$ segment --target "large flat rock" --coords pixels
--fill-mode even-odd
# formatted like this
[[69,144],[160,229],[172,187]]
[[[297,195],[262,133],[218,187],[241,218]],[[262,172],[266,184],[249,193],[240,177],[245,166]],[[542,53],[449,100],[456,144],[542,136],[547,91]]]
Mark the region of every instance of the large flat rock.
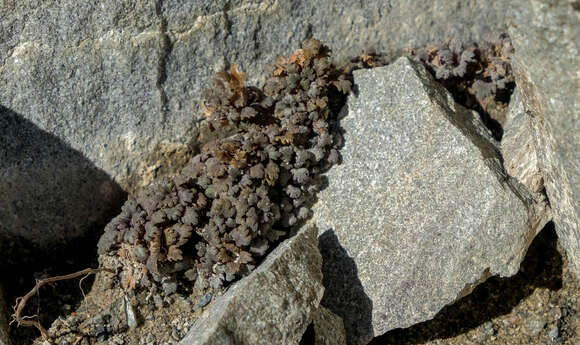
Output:
[[[86,209],[98,198],[109,205],[115,201],[101,194],[103,179],[92,168],[85,173],[87,161],[129,193],[161,176],[175,174],[197,152],[197,142],[206,140],[198,113],[201,91],[209,85],[210,78],[227,64],[238,62],[254,83],[263,83],[267,63],[294,50],[305,37],[313,35],[335,50],[335,56],[351,56],[373,48],[379,51],[396,50],[412,45],[421,45],[450,36],[468,41],[481,39],[483,34],[505,25],[505,5],[456,0],[444,2],[408,1],[293,1],[261,0],[146,1],[2,0],[0,11],[0,105],[63,142],[63,152],[31,155],[0,170],[17,170],[26,163],[25,180],[34,179],[50,187],[36,193],[34,188],[17,188],[18,182],[12,177],[11,187],[0,187],[0,204],[20,204],[20,212],[29,215],[63,201],[65,210],[78,207]],[[67,211],[64,216],[56,213],[54,230],[43,234],[30,229],[50,229],[51,221],[36,223],[22,216],[19,224],[0,215],[0,223],[10,222],[10,227],[0,227],[0,232],[21,235],[40,244],[71,240],[76,237],[78,229],[91,227],[82,221],[87,215],[83,213],[71,222]],[[26,138],[32,148],[45,146],[44,136]],[[81,155],[69,159],[68,148]]]
[[290,345],[298,345],[304,332],[313,319],[313,315],[317,310],[324,291],[322,284],[322,259],[317,247],[317,228],[307,227],[298,232],[298,234],[279,245],[254,272],[233,285],[225,294],[212,303],[209,310],[194,323],[186,336],[178,345],[269,345],[273,344]]
[[524,186],[505,173],[499,152],[499,144],[494,141],[476,114],[455,103],[452,98],[423,67],[401,57],[390,66],[353,72],[359,96],[350,95],[340,123],[345,132],[345,144],[341,151],[344,162],[327,173],[328,187],[319,193],[312,220],[322,232],[319,243],[323,257],[323,272],[326,291],[322,304],[344,319],[349,344],[365,344],[374,336],[396,328],[404,328],[431,318],[444,307],[470,292],[478,284],[493,275],[508,277],[516,273],[530,243],[546,221],[544,205],[536,205],[534,199]]
[[509,13],[514,23],[509,30],[515,50],[513,61],[515,79],[522,95],[523,107],[533,128],[539,166],[543,176],[546,190],[554,215],[554,220],[559,240],[568,255],[572,271],[580,278],[580,101],[579,80],[580,58],[578,51],[580,44],[580,8],[577,2],[562,0],[555,1],[539,0],[520,0],[510,2],[512,7]]

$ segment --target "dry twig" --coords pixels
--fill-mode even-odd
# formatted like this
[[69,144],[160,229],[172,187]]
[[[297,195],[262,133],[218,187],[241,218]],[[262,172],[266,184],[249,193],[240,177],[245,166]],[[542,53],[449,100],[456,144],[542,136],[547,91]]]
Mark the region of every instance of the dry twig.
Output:
[[17,322],[18,326],[22,325],[27,326],[34,326],[40,331],[44,339],[48,341],[49,336],[47,331],[38,320],[31,320],[38,315],[28,316],[22,316],[21,314],[28,300],[39,291],[40,287],[47,284],[59,281],[73,279],[84,275],[85,277],[91,274],[96,274],[103,271],[114,273],[113,271],[105,268],[98,268],[96,269],[90,268],[85,269],[71,274],[58,276],[37,280],[33,289],[28,292],[25,296],[17,298],[11,323]]

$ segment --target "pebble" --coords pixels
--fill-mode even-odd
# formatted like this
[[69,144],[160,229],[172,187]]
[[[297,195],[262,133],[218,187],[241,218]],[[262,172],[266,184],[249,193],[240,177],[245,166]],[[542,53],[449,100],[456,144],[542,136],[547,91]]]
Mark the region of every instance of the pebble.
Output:
[[528,335],[532,337],[534,337],[538,335],[546,325],[546,321],[544,317],[536,315],[534,315],[525,320],[524,323],[524,332]]
[[126,296],[124,296],[124,300],[125,312],[127,319],[127,323],[130,328],[136,328],[138,324],[135,312],[135,309],[129,298]]
[[173,327],[171,335],[173,339],[177,341],[181,340],[181,334],[177,328],[175,327]]
[[167,281],[162,283],[162,287],[165,294],[168,295],[175,293],[177,290],[177,282],[173,281]]
[[551,325],[548,335],[550,339],[551,339],[553,343],[557,343],[558,342],[559,332],[557,325],[553,325],[552,327]]
[[209,304],[212,298],[212,294],[211,293],[207,293],[200,297],[200,298],[197,305],[201,308],[204,307]]
[[155,306],[159,309],[163,307],[163,301],[162,297],[158,294],[157,294],[153,296],[153,298]]

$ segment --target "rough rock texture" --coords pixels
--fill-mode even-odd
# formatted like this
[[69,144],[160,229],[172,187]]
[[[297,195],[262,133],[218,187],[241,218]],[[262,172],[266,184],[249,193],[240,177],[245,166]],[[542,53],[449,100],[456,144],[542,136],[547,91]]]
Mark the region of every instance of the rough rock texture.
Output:
[[343,164],[328,171],[329,186],[319,194],[312,219],[323,232],[318,242],[324,259],[323,271],[326,293],[322,304],[344,319],[349,344],[365,344],[373,337],[395,328],[403,328],[431,318],[443,307],[466,295],[478,284],[493,275],[508,276],[515,274],[532,239],[545,223],[544,205],[533,205],[533,198],[525,188],[503,171],[498,146],[481,123],[477,115],[454,103],[449,93],[436,83],[424,68],[402,57],[391,65],[377,69],[354,71],[359,97],[350,95],[341,124],[345,132],[345,144],[342,150]]
[[[1,5],[0,24],[0,104],[22,114],[43,129],[58,136],[83,153],[100,168],[108,172],[126,189],[149,183],[156,175],[172,173],[192,152],[191,143],[196,134],[196,114],[201,91],[216,71],[237,60],[249,75],[260,76],[265,69],[264,61],[274,61],[277,56],[290,51],[296,43],[312,34],[346,57],[370,48],[382,50],[400,49],[409,45],[419,45],[449,36],[472,40],[493,29],[504,27],[505,4],[467,4],[458,0],[442,3],[426,3],[422,1],[371,1],[367,3],[338,2],[229,0],[185,2],[179,1],[108,1],[90,2],[67,1],[7,0]],[[406,18],[414,18],[412,26]]]
[[580,57],[578,50],[580,46],[580,6],[574,1],[521,0],[512,2],[513,7],[510,14],[514,21],[509,31],[515,50],[513,60],[514,74],[522,96],[524,110],[529,114],[534,131],[538,157],[548,197],[553,210],[557,233],[563,246],[566,250],[577,277],[580,277],[580,228],[579,223],[580,201],[580,107],[579,76]]
[[278,246],[254,272],[234,285],[222,296],[215,301],[208,311],[195,322],[180,345],[207,345],[211,344],[222,345],[298,344],[304,332],[312,320],[312,314],[317,308],[324,292],[321,269],[322,259],[316,245],[316,237],[317,231],[315,227],[307,227]]
[[0,105],[0,252],[4,253],[0,266],[16,265],[15,260],[27,260],[25,253],[12,254],[19,247],[25,248],[36,255],[40,255],[37,249],[51,249],[56,245],[83,235],[99,233],[110,218],[116,214],[125,194],[107,173],[97,167],[80,152],[70,147],[66,142],[40,128],[20,114]]
[[504,161],[504,166],[507,173],[515,178],[527,188],[531,192],[539,192],[544,189],[543,178],[539,166],[533,128],[532,128],[529,117],[525,112],[519,90],[517,88],[512,95],[509,108],[504,126],[504,133],[501,144],[502,154]]
[[[395,50],[412,45],[420,45],[449,36],[459,37],[471,42],[492,29],[505,27],[505,4],[467,3],[461,0],[433,3],[421,1],[372,1],[368,2],[332,1],[223,0],[213,1],[115,1],[81,2],[74,0],[3,0],[0,8],[0,105],[20,115],[82,155],[71,159],[67,153],[49,154],[40,162],[32,156],[25,175],[45,183],[39,183],[47,192],[36,193],[34,188],[1,190],[0,202],[4,205],[22,202],[24,213],[28,214],[55,204],[53,199],[68,201],[65,210],[76,205],[89,205],[96,196],[107,202],[106,196],[99,195],[104,178],[94,178],[83,169],[88,162],[109,175],[129,193],[161,176],[173,175],[196,153],[198,140],[207,141],[197,113],[202,90],[216,71],[233,62],[239,62],[243,70],[256,77],[251,83],[264,81],[265,61],[274,61],[276,57],[292,50],[298,42],[310,35],[317,37],[343,56],[350,56],[368,49]],[[29,232],[32,226],[15,224],[10,230],[19,234]],[[45,140],[41,137],[27,141],[33,147],[43,147]],[[72,190],[93,191],[85,195],[70,198]],[[79,180],[69,184],[68,176],[79,176]],[[15,162],[4,169],[20,169]],[[48,224],[41,222],[37,228],[49,228]],[[54,238],[74,237],[60,233]],[[0,214],[0,220],[4,224],[6,215]],[[89,176],[74,175],[78,170]],[[43,200],[31,205],[28,200]],[[39,238],[35,232],[30,238]]]
[[0,345],[10,345],[9,333],[8,320],[8,307],[5,303],[4,297],[4,293],[1,284],[0,286]]
[[315,338],[314,345],[346,345],[346,334],[342,318],[323,306],[320,306],[313,314],[313,323]]
[[476,287],[473,292],[452,305],[446,307],[433,319],[405,329],[396,329],[374,339],[369,345],[405,344],[410,345],[546,345],[580,345],[580,283],[569,270],[565,254],[559,245],[552,221],[536,236],[529,249],[518,273],[510,278],[493,277]]

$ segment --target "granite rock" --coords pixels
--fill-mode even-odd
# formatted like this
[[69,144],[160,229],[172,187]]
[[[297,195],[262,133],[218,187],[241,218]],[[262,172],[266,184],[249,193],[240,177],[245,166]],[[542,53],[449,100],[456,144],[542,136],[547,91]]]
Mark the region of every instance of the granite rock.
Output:
[[20,265],[26,265],[28,260],[40,259],[47,251],[57,251],[57,246],[63,245],[81,237],[95,237],[112,216],[116,215],[126,194],[106,172],[96,166],[81,153],[56,136],[40,128],[20,114],[0,105],[0,251],[3,255],[0,259],[0,267],[12,270]]
[[[86,159],[67,159],[67,153],[48,154],[41,159],[30,157],[34,164],[28,164],[26,175],[48,183],[49,191],[38,193],[13,187],[0,193],[0,204],[23,204],[22,212],[28,215],[40,208],[43,215],[58,198],[65,210],[95,202],[103,207],[115,207],[117,193],[111,193],[112,200],[99,194],[104,178],[92,178],[82,169],[89,163],[127,192],[131,193],[159,177],[173,175],[198,151],[199,143],[211,139],[198,114],[201,93],[215,72],[236,61],[257,85],[264,82],[265,63],[294,50],[302,39],[312,34],[329,45],[342,57],[355,55],[367,50],[398,50],[411,45],[420,45],[449,36],[462,38],[467,41],[482,39],[483,33],[505,26],[505,4],[466,3],[460,0],[433,3],[421,1],[371,1],[365,2],[248,0],[188,1],[161,0],[149,1],[110,0],[82,2],[74,0],[3,0],[0,9],[0,105],[24,118],[39,129],[53,136]],[[33,240],[39,237],[32,224],[18,224],[1,214],[0,223],[11,223],[9,231]],[[69,240],[77,234],[62,233],[64,225],[57,219],[57,226],[48,233],[56,239]],[[91,227],[81,221],[67,219],[74,231]],[[44,146],[43,137],[26,139],[32,147]],[[50,229],[48,220],[39,223],[37,228]],[[16,163],[2,168],[16,170],[21,166]],[[71,198],[69,189],[80,192]],[[81,196],[81,191],[96,191]],[[54,218],[64,217],[56,211]],[[69,185],[68,175],[74,180]]]
[[314,345],[346,345],[346,335],[344,325],[342,318],[323,306],[320,306],[313,314],[314,340]]
[[567,252],[573,272],[580,278],[580,227],[579,223],[580,201],[580,94],[579,90],[580,42],[580,7],[576,1],[519,0],[510,2],[511,8],[509,14],[512,24],[509,29],[515,51],[512,62],[516,81],[521,93],[524,109],[533,128],[540,170],[542,173],[546,190],[554,215],[554,220],[560,243]]
[[312,320],[313,314],[317,309],[324,292],[321,269],[322,259],[318,250],[316,235],[318,230],[314,227],[305,227],[294,236],[280,244],[255,271],[229,288],[226,293],[213,301],[209,308],[192,326],[180,345],[207,345],[211,344],[222,345],[299,344],[303,334]]
[[516,88],[511,96],[510,103],[504,126],[504,132],[501,143],[502,154],[504,161],[504,165],[507,173],[515,178],[527,188],[530,192],[541,193],[544,189],[543,178],[539,165],[534,133],[529,117],[524,110],[522,101],[519,89]]
[[468,294],[476,285],[495,275],[506,277],[516,273],[530,243],[546,222],[546,205],[537,205],[530,192],[503,169],[499,146],[476,114],[455,103],[449,93],[439,85],[425,69],[405,58],[400,58],[388,67],[354,71],[355,84],[358,88],[358,96],[350,95],[342,114],[341,126],[344,130],[343,163],[327,172],[328,187],[319,193],[312,220],[323,232],[318,242],[323,258],[324,283],[326,291],[321,304],[343,318],[349,344],[366,344],[374,336],[396,328],[404,328],[432,318],[445,306]]
[[420,45],[449,36],[470,40],[480,39],[488,31],[505,27],[505,4],[467,4],[459,0],[443,3],[429,3],[422,1],[373,1],[362,3],[323,1],[304,1],[282,2],[276,0],[226,1],[101,1],[97,2],[18,0],[3,1],[0,19],[0,104],[21,114],[45,130],[61,138],[109,174],[128,191],[147,184],[157,176],[173,174],[195,152],[199,118],[197,113],[202,89],[206,87],[214,73],[236,60],[257,84],[264,81],[265,62],[292,51],[305,36],[314,35],[333,48],[342,58],[368,50],[399,50],[410,45]]

